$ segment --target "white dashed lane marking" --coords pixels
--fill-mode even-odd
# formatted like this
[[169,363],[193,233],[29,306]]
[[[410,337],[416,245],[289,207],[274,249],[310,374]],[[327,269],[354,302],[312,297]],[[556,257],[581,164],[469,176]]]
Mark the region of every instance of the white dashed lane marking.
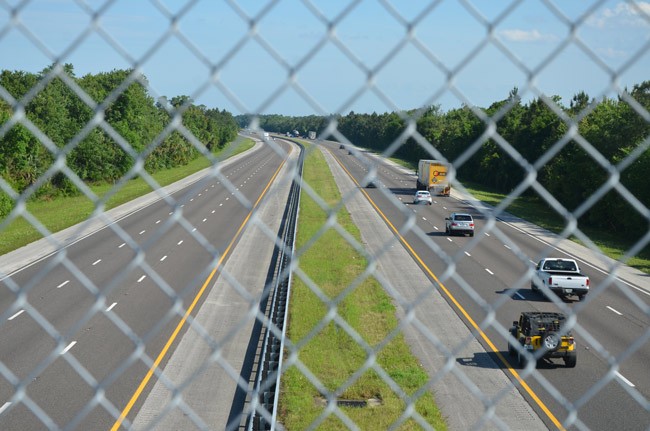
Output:
[[607,308],[618,315],[622,315],[622,313],[613,308],[609,306],[606,306],[606,308]]
[[69,282],[69,280],[67,280],[63,282],[56,287],[59,288],[60,288],[68,284]]
[[618,372],[615,372],[615,374],[618,378],[631,387],[635,387],[635,386],[630,380],[626,379],[623,375]]
[[108,312],[112,310],[117,304],[116,302],[112,303],[106,310]]
[[146,275],[142,275],[137,281],[139,283],[143,281],[146,277]]
[[20,315],[25,311],[23,310],[21,310],[19,311],[7,319],[10,321],[14,319]]
[[76,345],[77,341],[72,341],[60,354],[62,355],[66,353],[75,345]]

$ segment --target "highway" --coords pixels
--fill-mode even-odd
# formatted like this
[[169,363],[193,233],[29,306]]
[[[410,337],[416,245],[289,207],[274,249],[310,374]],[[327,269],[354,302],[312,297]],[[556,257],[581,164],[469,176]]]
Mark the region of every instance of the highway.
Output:
[[[278,156],[278,147],[289,153],[291,148],[287,143],[265,144],[220,165],[220,177],[204,172],[165,199],[158,197],[115,218],[115,222],[81,237],[57,253],[48,255],[15,271],[2,280],[0,291],[0,313],[4,318],[0,328],[0,359],[4,378],[0,379],[0,430],[16,430],[58,428],[79,429],[117,429],[132,422],[143,405],[157,378],[152,373],[165,367],[185,336],[197,334],[211,353],[223,351],[219,367],[240,374],[249,345],[258,343],[251,339],[254,315],[244,319],[263,289],[274,244],[272,239],[256,244],[247,257],[260,260],[254,263],[255,271],[229,259],[253,218],[270,221],[269,230],[279,223],[284,206],[288,156]],[[237,316],[216,329],[199,324],[196,318],[217,282],[221,283],[221,299],[238,303],[227,316]],[[209,382],[227,402],[216,421],[221,428],[231,412],[236,386],[231,376],[225,381]],[[223,282],[225,264],[238,264],[243,274],[228,274],[230,285]],[[205,358],[193,358],[183,351],[186,364],[203,363]],[[4,273],[11,266],[6,257],[0,262]],[[181,414],[186,416],[195,406],[186,404]],[[246,274],[246,269],[255,274],[255,279]],[[211,400],[203,398],[201,404],[210,404]],[[242,275],[239,284],[231,279]]]
[[[454,190],[451,197],[434,197],[434,205],[411,205],[416,183],[413,173],[362,151],[353,150],[353,154],[333,143],[321,144],[355,183],[356,191],[365,196],[390,229],[392,237],[401,237],[401,244],[428,274],[429,285],[416,291],[414,302],[402,304],[403,308],[424,315],[431,314],[433,285],[483,346],[484,352],[475,352],[473,357],[457,357],[457,364],[482,368],[486,374],[494,368],[501,370],[515,385],[550,430],[567,425],[572,429],[613,430],[647,430],[650,423],[650,374],[648,366],[650,362],[650,289],[647,277],[626,267],[618,268],[617,273],[623,280],[611,281],[609,265],[589,250],[565,240],[561,241],[549,233],[508,215],[500,215],[498,220],[489,217],[490,209],[479,210],[478,205]],[[575,369],[565,368],[562,360],[543,361],[535,371],[521,370],[507,352],[507,330],[524,310],[576,312],[577,324],[573,331],[578,345],[578,363]],[[583,272],[591,277],[592,289],[585,301],[551,301],[530,290],[530,272],[532,264],[545,255],[571,256],[579,259]],[[444,218],[454,211],[471,212],[477,221],[475,238],[445,235]],[[378,188],[360,188],[371,167],[377,168]],[[460,349],[469,340],[450,340],[449,350]],[[437,350],[430,340],[421,341],[430,352],[423,354],[435,356]],[[385,238],[384,251],[394,247],[394,238]],[[398,291],[396,296],[406,302],[410,294]],[[430,334],[441,336],[439,327],[429,327]],[[476,382],[480,389],[489,393],[494,390]],[[577,417],[569,416],[570,406],[577,410]],[[410,274],[402,273],[398,277],[408,278]]]

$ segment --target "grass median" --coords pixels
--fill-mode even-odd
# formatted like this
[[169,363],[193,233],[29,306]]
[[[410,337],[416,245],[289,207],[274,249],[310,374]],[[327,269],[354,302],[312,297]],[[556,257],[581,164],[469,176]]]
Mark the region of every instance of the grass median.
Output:
[[[377,405],[362,407],[339,406],[340,410],[361,429],[387,429],[395,425],[401,430],[422,429],[413,418],[401,418],[408,406],[374,369],[364,367],[369,357],[369,351],[363,348],[364,343],[375,354],[376,362],[408,397],[427,386],[428,376],[411,352],[401,333],[393,334],[398,325],[395,308],[389,296],[373,277],[367,277],[353,288],[349,288],[366,269],[367,261],[337,232],[331,229],[317,239],[302,254],[302,249],[324,225],[328,215],[307,193],[302,193],[296,247],[299,252],[299,267],[321,289],[318,295],[297,277],[293,278],[288,334],[292,343],[299,345],[298,355],[300,360],[331,394],[343,401],[360,401],[375,400]],[[280,414],[279,421],[288,429],[306,429],[317,420],[319,429],[336,430],[348,430],[347,425],[334,413],[321,417],[325,410],[325,399],[318,389],[297,367],[292,366],[284,373],[281,387]],[[320,151],[308,151],[304,168],[304,179],[332,209],[340,202],[341,196],[333,177]],[[435,429],[446,429],[446,425],[430,391],[426,390],[414,403],[415,412]],[[337,214],[337,222],[360,242],[360,234],[344,207]],[[362,339],[363,343],[358,343],[342,326],[328,318],[330,311],[335,304],[336,312]]]
[[[91,215],[95,207],[94,203],[85,195],[70,197],[57,197],[49,200],[41,199],[30,200],[26,205],[26,209],[42,223],[50,232],[54,233],[84,221]],[[43,237],[39,231],[33,227],[31,223],[21,217],[16,219],[0,230],[0,255],[10,252],[39,239]],[[125,183],[107,202],[104,210],[109,210],[153,191],[151,187],[141,178],[135,178]],[[187,165],[157,172],[151,175],[160,185],[164,187],[210,166],[210,161],[202,156]],[[255,144],[250,138],[243,138],[235,141],[218,152],[213,153],[214,157],[226,156],[231,157],[251,148]],[[112,190],[114,184],[101,183],[88,186],[100,199]]]

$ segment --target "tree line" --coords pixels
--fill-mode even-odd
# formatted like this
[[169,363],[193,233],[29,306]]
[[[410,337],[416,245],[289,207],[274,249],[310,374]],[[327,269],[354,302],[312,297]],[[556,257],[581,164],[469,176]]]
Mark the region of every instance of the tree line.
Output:
[[[404,112],[362,114],[351,112],[346,115],[298,117],[263,115],[258,117],[260,127],[267,131],[282,133],[287,130],[313,130],[322,135],[330,121],[336,121],[338,132],[355,145],[383,153],[390,148],[391,155],[414,164],[420,159],[441,158],[453,163],[460,181],[479,183],[501,193],[509,193],[525,181],[531,181],[529,173],[533,169],[536,180],[568,211],[580,210],[579,222],[584,226],[607,230],[634,238],[640,232],[646,232],[649,227],[650,190],[648,179],[650,172],[650,122],[647,118],[650,110],[650,81],[644,81],[616,98],[593,99],[583,92],[577,93],[565,107],[559,97],[537,98],[527,103],[522,102],[515,87],[506,98],[486,108],[464,106],[444,112],[437,106]],[[608,180],[615,177],[636,200],[632,205]],[[590,208],[583,210],[580,206],[596,193],[597,198]],[[237,120],[242,128],[250,122],[252,116],[237,116]],[[415,124],[415,133],[404,133],[409,124]],[[529,186],[523,194],[537,196]],[[320,136],[325,139],[338,140],[333,136]]]
[[[168,100],[164,97],[156,101],[147,93],[146,76],[134,75],[133,70],[119,70],[76,77],[72,65],[66,64],[63,68],[63,74],[51,74],[53,65],[38,73],[3,70],[0,74],[0,87],[16,101],[9,104],[6,97],[0,98],[0,172],[3,178],[18,194],[40,181],[37,188],[31,191],[31,199],[80,193],[77,188],[63,172],[51,170],[58,153],[65,154],[65,165],[86,183],[112,182],[124,176],[141,158],[148,173],[186,164],[200,156],[202,152],[220,149],[235,138],[239,128],[232,114],[226,111],[195,105],[188,96],[176,96]],[[20,122],[8,123],[24,99],[24,118],[35,126],[38,135]],[[0,217],[5,216],[13,206],[13,200],[0,189]],[[98,118],[89,101],[84,101],[71,87],[79,88],[96,103],[105,105]],[[182,113],[182,128],[172,126],[176,112]]]

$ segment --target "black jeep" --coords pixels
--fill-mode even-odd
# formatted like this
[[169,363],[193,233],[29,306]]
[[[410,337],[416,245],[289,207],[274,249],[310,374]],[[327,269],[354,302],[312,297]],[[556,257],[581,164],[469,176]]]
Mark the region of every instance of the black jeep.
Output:
[[544,358],[563,358],[565,365],[570,368],[575,367],[577,359],[576,344],[570,331],[565,328],[566,317],[563,313],[549,312],[522,312],[518,321],[514,321],[510,331],[513,338],[519,342],[521,348],[517,349],[509,340],[508,345],[508,351],[511,356],[518,355],[518,363],[523,369],[527,363],[527,358],[522,350],[526,350],[538,361]]

